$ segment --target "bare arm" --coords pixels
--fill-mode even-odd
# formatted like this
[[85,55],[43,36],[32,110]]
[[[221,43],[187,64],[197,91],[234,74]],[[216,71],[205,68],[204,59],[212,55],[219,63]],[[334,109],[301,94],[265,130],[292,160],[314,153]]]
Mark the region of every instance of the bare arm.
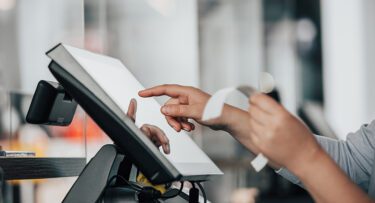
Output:
[[[375,142],[375,120],[370,125],[364,125],[357,131],[348,135],[346,140],[335,140],[330,138],[319,136],[315,136],[319,144],[336,163],[345,173],[349,178],[365,191],[367,191],[369,187],[370,175],[372,172],[374,161],[375,148],[374,150]],[[293,174],[286,169],[281,169],[276,171],[282,176],[294,183],[302,186],[300,180]]]
[[358,187],[354,184],[319,145],[314,138],[311,132],[296,118],[289,113],[280,105],[271,98],[265,95],[260,94],[251,98],[251,107],[247,115],[242,111],[230,106],[226,106],[222,117],[208,122],[203,122],[201,118],[204,107],[210,96],[200,90],[195,88],[175,85],[163,85],[144,90],[138,94],[143,97],[159,96],[166,95],[171,97],[170,101],[162,107],[161,111],[166,117],[168,123],[178,131],[182,129],[191,130],[192,128],[190,124],[186,118],[193,119],[199,123],[210,127],[214,129],[219,129],[228,131],[241,143],[248,149],[255,153],[261,152],[267,156],[273,163],[274,167],[285,167],[293,173],[299,178],[316,201],[325,203],[342,202],[371,202],[370,198]]
[[297,175],[314,198],[317,202],[328,203],[339,202],[343,203],[348,202],[348,203],[355,202],[373,202],[361,189],[354,184],[328,155],[321,149],[314,157],[311,157],[311,160],[307,159],[308,163],[305,163],[303,167],[301,167],[294,169],[290,169]]
[[250,119],[249,123],[252,133],[252,138],[253,142],[259,149],[263,153],[270,159],[294,173],[301,181],[316,201],[325,203],[338,202],[372,202],[370,198],[356,185],[346,175],[326,152],[321,148],[312,134],[303,123],[288,112],[280,105],[271,98],[263,94],[259,94],[250,98],[251,108],[249,108]]

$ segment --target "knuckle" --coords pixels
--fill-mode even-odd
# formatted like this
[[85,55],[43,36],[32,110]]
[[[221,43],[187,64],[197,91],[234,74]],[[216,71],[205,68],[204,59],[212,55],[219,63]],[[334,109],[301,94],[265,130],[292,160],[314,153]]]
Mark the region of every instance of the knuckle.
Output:
[[256,103],[262,98],[262,94],[255,94],[251,96],[250,99],[251,102]]
[[254,121],[251,117],[249,121],[249,125],[253,130],[254,126]]
[[140,128],[141,129],[145,129],[147,126],[147,124],[143,124]]
[[165,138],[161,140],[162,144],[169,144],[169,140],[168,139],[164,137]]
[[161,131],[161,130],[158,126],[154,125],[150,125],[150,127],[151,127],[157,131]]
[[287,114],[283,114],[276,116],[274,122],[273,129],[274,131],[278,131],[286,126],[289,121],[290,123],[291,117],[291,116]]
[[270,130],[265,133],[266,137],[265,135],[265,139],[268,143],[271,139],[272,141],[272,138],[276,135],[277,131],[277,130],[278,129],[274,128]]
[[282,125],[281,121],[280,121],[277,117],[271,126],[270,125],[268,132],[269,132],[268,135],[270,136],[274,134],[279,131],[279,130]]
[[187,90],[188,89],[193,92],[197,94],[201,94],[203,91],[200,89],[196,87],[192,86],[187,86]]
[[284,125],[286,123],[290,122],[292,118],[292,116],[290,114],[284,113],[282,115],[281,113],[279,120],[280,118],[280,123]]
[[172,104],[176,103],[174,101],[176,100],[173,98],[171,98],[167,100],[164,105]]
[[146,124],[145,124],[141,126],[140,129],[141,131],[145,132],[149,129],[148,128]]
[[171,87],[172,86],[174,85],[170,84],[164,83],[166,84],[164,84],[160,86],[164,89],[167,89]]
[[250,117],[255,118],[256,116],[256,114],[255,109],[250,107],[249,109],[249,113]]
[[282,113],[278,113],[276,116],[276,122],[279,124],[283,124],[285,121],[286,117],[287,116]]
[[182,107],[184,106],[177,106],[176,110],[177,114],[181,115],[185,113],[185,108]]

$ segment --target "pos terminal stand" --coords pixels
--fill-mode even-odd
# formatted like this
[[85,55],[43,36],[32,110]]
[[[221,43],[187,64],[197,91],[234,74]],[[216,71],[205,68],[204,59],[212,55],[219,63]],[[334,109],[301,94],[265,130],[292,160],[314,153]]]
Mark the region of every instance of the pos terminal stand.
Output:
[[[149,187],[142,187],[129,181],[129,177],[133,162],[130,158],[125,158],[124,152],[114,144],[109,144],[102,147],[86,166],[83,170],[80,175],[63,200],[64,203],[74,203],[78,202],[82,203],[101,202],[168,202],[168,198],[180,198],[186,202],[188,199],[186,194],[182,194],[181,190],[173,189],[162,195],[159,191]],[[66,126],[70,124],[73,118],[77,105],[73,98],[66,92],[62,86],[54,82],[44,81],[40,81],[34,95],[26,118],[27,122],[34,124],[40,124],[62,126]]]

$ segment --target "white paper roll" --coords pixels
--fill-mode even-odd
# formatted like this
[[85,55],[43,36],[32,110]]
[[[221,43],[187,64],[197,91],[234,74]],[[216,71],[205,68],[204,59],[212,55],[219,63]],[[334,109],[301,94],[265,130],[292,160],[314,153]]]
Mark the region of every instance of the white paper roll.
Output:
[[[227,96],[236,91],[243,94],[248,98],[252,96],[253,94],[257,92],[253,87],[247,86],[239,86],[237,87],[231,87],[222,89],[216,92],[208,101],[203,112],[202,120],[205,121],[217,118],[221,115]],[[267,93],[271,92],[274,88],[275,84],[274,80],[271,74],[264,72],[260,74],[259,84],[259,88],[261,92]],[[261,171],[268,163],[268,159],[261,153],[256,156],[256,158],[251,161],[251,164],[257,172]]]

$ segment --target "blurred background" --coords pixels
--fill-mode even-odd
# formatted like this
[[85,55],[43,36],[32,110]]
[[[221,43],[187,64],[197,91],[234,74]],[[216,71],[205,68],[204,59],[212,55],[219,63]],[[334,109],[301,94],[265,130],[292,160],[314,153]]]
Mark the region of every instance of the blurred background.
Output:
[[[0,0],[0,145],[6,150],[34,150],[37,157],[81,157],[89,160],[103,144],[111,142],[80,108],[77,112],[72,125],[66,128],[27,125],[24,119],[38,80],[54,80],[47,67],[49,61],[44,53],[57,43],[61,42],[119,58],[146,87],[167,83],[195,86],[211,93],[225,87],[243,84],[257,86],[259,73],[265,70],[274,76],[282,104],[290,111],[302,118],[315,134],[344,140],[347,134],[356,130],[363,124],[375,118],[375,93],[373,89],[375,73],[375,38],[375,0],[303,0],[106,0]],[[229,135],[204,128],[200,128],[191,135],[225,173],[223,177],[216,178],[204,185],[209,199],[213,202],[253,202],[256,195],[256,202],[312,202],[310,196],[303,190],[280,177],[269,167],[257,174],[250,166],[251,154],[244,149]],[[4,189],[7,202],[29,202],[33,203],[60,202],[76,178],[59,178],[42,180],[9,181]]]

